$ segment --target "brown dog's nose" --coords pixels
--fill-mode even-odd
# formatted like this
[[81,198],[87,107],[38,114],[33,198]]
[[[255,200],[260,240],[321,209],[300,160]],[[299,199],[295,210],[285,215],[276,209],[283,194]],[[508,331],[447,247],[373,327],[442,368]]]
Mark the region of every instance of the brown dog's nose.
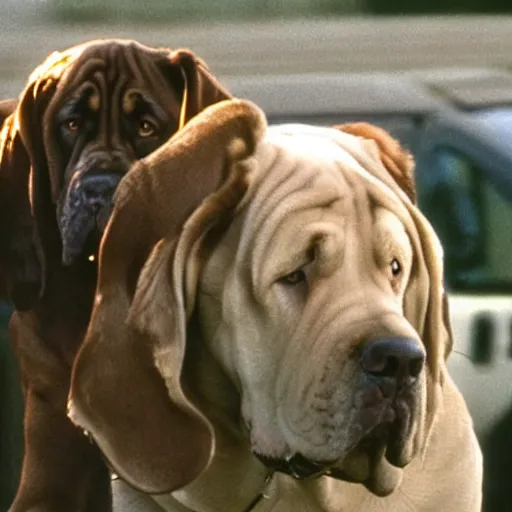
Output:
[[423,368],[425,360],[425,352],[422,346],[417,342],[411,339],[405,338],[393,338],[379,338],[368,341],[365,345],[360,359],[360,363],[365,373],[377,378],[386,378],[396,380],[408,384],[413,384],[419,376]]
[[105,202],[110,200],[120,180],[120,176],[113,173],[95,174],[84,177],[81,182],[81,186],[82,192],[87,203],[91,207],[101,207]]

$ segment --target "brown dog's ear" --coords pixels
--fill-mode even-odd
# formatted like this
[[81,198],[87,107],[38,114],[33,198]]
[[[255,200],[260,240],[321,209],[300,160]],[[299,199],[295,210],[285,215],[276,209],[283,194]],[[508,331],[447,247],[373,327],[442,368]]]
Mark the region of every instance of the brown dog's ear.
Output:
[[55,215],[51,202],[50,184],[44,147],[44,124],[43,119],[48,105],[54,94],[56,86],[64,69],[63,65],[71,56],[54,52],[31,74],[26,87],[21,95],[15,111],[5,120],[0,141],[0,271],[4,276],[7,293],[17,309],[22,310],[30,309],[43,292],[48,260],[47,248],[53,245],[49,243],[43,243],[43,239],[53,237],[52,229],[48,229],[48,221]]
[[12,107],[18,107],[4,120],[0,140],[0,272],[8,296],[18,310],[28,310],[41,295],[44,282],[44,259],[34,218],[34,205],[31,201],[30,192],[34,195],[34,187],[38,186],[34,181],[34,163],[37,151],[35,147],[28,147],[25,138],[32,130],[37,130],[30,138],[38,141],[42,136],[36,122],[40,117],[39,109],[44,107],[45,99],[51,92],[41,84],[41,75],[30,80],[18,103],[12,100],[2,105],[2,112],[7,113]]
[[[18,270],[15,261],[19,252],[24,252],[14,247],[17,239],[12,232],[13,220],[18,213],[18,206],[23,204],[22,199],[28,190],[28,158],[15,128],[15,120],[13,115],[17,105],[17,100],[1,100],[0,105],[0,299],[12,298],[16,293],[13,289],[13,276]],[[22,173],[16,173],[15,169],[25,169],[25,185]],[[27,217],[30,222],[30,214],[27,208]],[[27,274],[27,269],[23,269],[22,274]],[[28,208],[28,199],[25,204]],[[24,242],[26,237],[21,236]]]
[[176,87],[177,90],[183,91],[179,125],[180,128],[193,117],[203,110],[208,106],[223,100],[231,98],[231,94],[218,81],[211,73],[206,64],[191,51],[186,49],[178,49],[170,53],[168,59],[165,63],[166,73],[170,80]]
[[28,310],[39,297],[42,281],[41,265],[36,250],[36,245],[34,241],[34,227],[29,199],[29,189],[30,159],[20,136],[15,114],[6,119],[0,137],[0,285],[6,296],[18,310]]
[[116,193],[114,210],[101,243],[96,300],[87,334],[73,367],[68,414],[73,421],[91,434],[118,474],[133,486],[148,493],[170,492],[194,480],[210,461],[213,445],[212,429],[208,421],[191,402],[181,384],[181,374],[186,342],[186,304],[191,307],[191,289],[200,264],[200,254],[206,234],[228,220],[248,187],[248,162],[265,130],[266,124],[262,112],[247,101],[224,101],[207,109],[193,119],[164,146],[134,166],[121,182]]
[[336,129],[365,139],[372,140],[376,143],[381,161],[395,181],[413,202],[416,203],[416,191],[414,179],[414,162],[412,156],[406,151],[402,147],[399,142],[395,139],[385,130],[372,124],[363,122],[349,123],[335,126]]

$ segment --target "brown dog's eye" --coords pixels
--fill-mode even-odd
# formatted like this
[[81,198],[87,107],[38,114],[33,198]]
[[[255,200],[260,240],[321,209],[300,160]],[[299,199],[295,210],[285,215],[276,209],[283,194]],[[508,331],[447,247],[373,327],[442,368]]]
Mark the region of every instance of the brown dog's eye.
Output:
[[69,132],[75,132],[79,130],[80,126],[79,120],[77,119],[69,119],[66,123],[66,127]]
[[144,119],[140,122],[138,130],[138,135],[143,138],[146,138],[152,136],[156,132],[156,128],[153,123],[145,119]]
[[281,282],[288,285],[296,285],[306,280],[306,275],[304,271],[302,270],[296,270],[285,276],[280,279]]
[[394,258],[391,263],[391,271],[393,276],[398,276],[402,271],[402,267],[399,261],[395,258]]

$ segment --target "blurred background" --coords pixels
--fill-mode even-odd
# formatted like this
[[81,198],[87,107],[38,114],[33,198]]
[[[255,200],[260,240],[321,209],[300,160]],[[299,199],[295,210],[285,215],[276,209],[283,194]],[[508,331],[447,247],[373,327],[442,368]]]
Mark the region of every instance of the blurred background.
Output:
[[512,52],[512,33],[510,19],[505,15],[495,16],[483,14],[512,11],[512,5],[506,0],[340,0],[201,0],[40,0],[0,0],[0,95],[16,94],[31,70],[51,51],[65,48],[89,38],[112,36],[135,38],[147,44],[175,47],[188,46],[205,59],[216,74],[221,76],[234,74],[317,71],[360,71],[380,69],[401,69],[459,65],[469,66],[492,65],[509,65]]
[[[264,104],[273,87],[278,90],[275,102],[280,108],[286,95],[286,84],[310,83],[296,77],[341,75],[340,92],[344,86],[343,74],[359,75],[346,91],[366,91],[370,100],[344,93],[344,104],[335,112],[318,112],[327,123],[358,119],[358,104],[367,120],[375,120],[371,105],[383,106],[378,90],[409,71],[426,72],[428,87],[406,108],[401,106],[411,89],[405,81],[402,91],[390,86],[388,100],[397,104],[397,112],[379,112],[380,119],[394,122],[404,133],[404,144],[424,136],[422,129],[444,110],[476,113],[481,107],[482,96],[486,108],[500,106],[499,122],[508,114],[505,128],[498,128],[501,148],[492,147],[498,174],[507,175],[509,192],[499,210],[485,210],[485,200],[496,206],[498,199],[491,194],[490,199],[476,197],[485,232],[492,216],[498,215],[490,242],[501,250],[492,254],[500,269],[500,287],[487,280],[468,284],[466,275],[455,279],[458,261],[447,280],[452,296],[464,295],[465,302],[455,302],[454,312],[464,326],[456,329],[462,344],[476,332],[476,352],[463,354],[469,363],[458,368],[457,380],[464,389],[474,415],[480,412],[479,425],[484,425],[486,460],[492,461],[486,468],[487,512],[511,511],[512,507],[512,282],[512,260],[512,234],[507,230],[507,243],[502,242],[502,226],[512,225],[512,157],[510,153],[512,86],[512,1],[506,0],[269,0],[21,0],[0,0],[0,99],[18,96],[31,71],[52,51],[63,49],[89,39],[107,37],[133,38],[151,46],[189,47],[206,61],[213,73],[230,84],[251,76],[249,87]],[[22,440],[21,401],[15,364],[5,336],[9,307],[0,304],[0,512],[7,510],[18,482]],[[443,161],[443,166],[450,162],[454,184],[480,195],[485,183],[485,156],[478,165],[455,149]],[[300,102],[307,103],[314,92],[294,91],[295,108],[303,112]],[[470,96],[469,104],[452,99],[461,83]],[[495,121],[486,118],[487,128],[474,133],[479,141],[488,139],[492,130],[487,127]],[[305,120],[292,116],[293,112],[276,112],[276,120]],[[499,407],[486,409],[484,405],[500,398]],[[275,75],[289,75],[289,81],[276,81]],[[307,112],[307,120],[318,121],[314,112]],[[475,325],[463,315],[477,315]],[[470,222],[463,209],[461,214],[467,228]],[[484,421],[489,410],[494,414],[491,422]],[[368,82],[364,74],[373,75],[371,88]],[[450,139],[454,132],[441,127]],[[432,104],[443,96],[447,103]],[[451,89],[442,88],[453,78]],[[485,301],[475,309],[474,300]],[[498,331],[501,338],[491,345]],[[322,95],[316,81],[315,92]],[[475,82],[480,86],[475,97]]]

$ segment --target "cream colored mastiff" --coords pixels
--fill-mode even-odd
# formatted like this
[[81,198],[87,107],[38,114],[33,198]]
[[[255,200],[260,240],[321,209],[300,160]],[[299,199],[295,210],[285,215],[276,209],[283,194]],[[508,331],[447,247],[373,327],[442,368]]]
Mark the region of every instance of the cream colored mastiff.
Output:
[[466,407],[446,369],[445,361],[452,347],[442,280],[441,248],[433,231],[415,205],[411,161],[390,136],[370,125],[325,128],[297,125],[268,128],[261,110],[246,101],[225,101],[197,116],[170,142],[137,165],[119,186],[114,212],[102,244],[97,298],[87,336],[74,368],[68,415],[92,436],[121,478],[114,483],[117,510],[154,510],[208,512],[280,511],[417,511],[476,512],[480,510],[482,459]]

